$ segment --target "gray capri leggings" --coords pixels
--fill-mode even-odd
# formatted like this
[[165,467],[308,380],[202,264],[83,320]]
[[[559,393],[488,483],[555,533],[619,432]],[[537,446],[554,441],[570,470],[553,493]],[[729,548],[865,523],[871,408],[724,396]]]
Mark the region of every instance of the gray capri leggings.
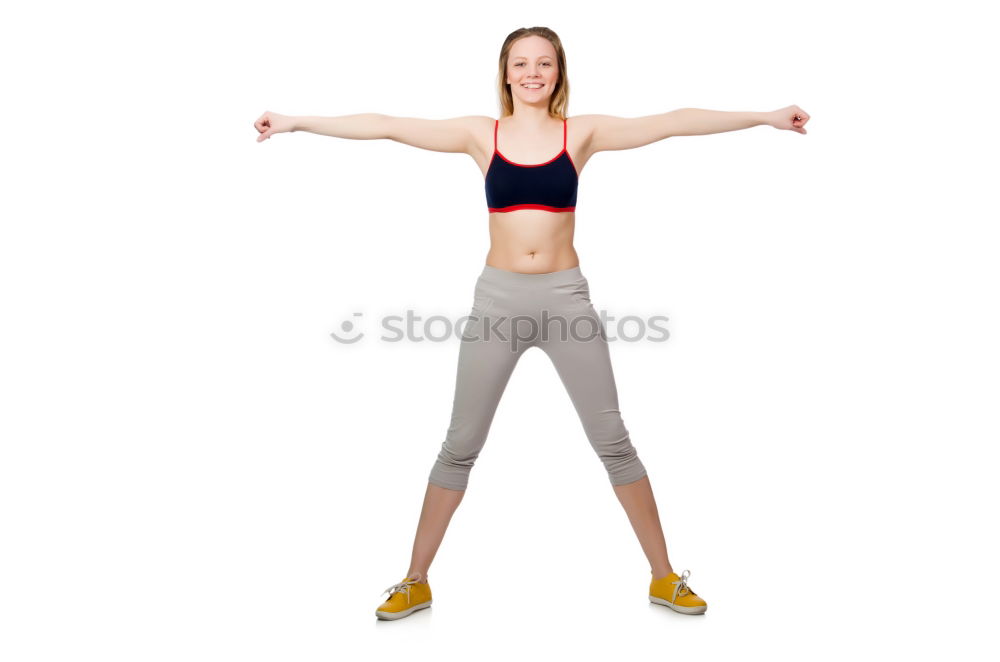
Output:
[[629,484],[647,475],[633,445],[621,415],[605,330],[590,300],[589,286],[579,267],[554,272],[534,274],[512,272],[485,265],[476,283],[470,319],[463,329],[450,427],[428,478],[431,484],[454,490],[465,490],[474,464],[485,443],[498,403],[520,356],[531,347],[539,347],[550,357],[578,414],[589,442],[606,468],[612,485]]

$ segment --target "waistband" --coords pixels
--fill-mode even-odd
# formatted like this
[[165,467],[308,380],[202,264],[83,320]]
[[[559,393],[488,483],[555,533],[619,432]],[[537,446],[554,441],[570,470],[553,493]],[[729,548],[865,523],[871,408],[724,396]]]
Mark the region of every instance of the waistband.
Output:
[[508,271],[491,266],[486,264],[479,278],[484,281],[504,286],[546,286],[567,284],[584,278],[579,266],[559,271],[542,273],[524,273]]

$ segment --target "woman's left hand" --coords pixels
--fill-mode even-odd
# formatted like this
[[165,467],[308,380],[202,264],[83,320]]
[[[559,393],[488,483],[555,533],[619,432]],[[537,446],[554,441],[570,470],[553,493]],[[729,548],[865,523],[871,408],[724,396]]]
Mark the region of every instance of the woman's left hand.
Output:
[[777,129],[792,130],[805,135],[808,132],[803,128],[810,118],[809,114],[796,105],[791,105],[787,107],[770,113],[769,114],[768,124]]

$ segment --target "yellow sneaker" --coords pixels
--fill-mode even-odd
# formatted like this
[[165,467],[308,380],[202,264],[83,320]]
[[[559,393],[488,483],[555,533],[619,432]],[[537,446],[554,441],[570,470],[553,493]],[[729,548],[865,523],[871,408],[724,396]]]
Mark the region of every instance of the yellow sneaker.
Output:
[[432,603],[432,596],[429,584],[425,581],[418,581],[419,577],[406,577],[404,580],[386,589],[383,593],[389,593],[389,597],[375,612],[377,618],[385,620],[392,620],[405,617],[420,609],[430,607]]
[[664,577],[657,579],[652,579],[649,590],[649,600],[654,603],[664,605],[680,613],[691,614],[703,614],[707,609],[707,602],[699,597],[687,586],[687,581],[690,571],[686,570],[679,576],[673,572]]

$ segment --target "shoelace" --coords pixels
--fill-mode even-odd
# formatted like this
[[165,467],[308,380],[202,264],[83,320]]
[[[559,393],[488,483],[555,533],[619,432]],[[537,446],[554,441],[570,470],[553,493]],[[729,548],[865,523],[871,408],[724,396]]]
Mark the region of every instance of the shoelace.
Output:
[[389,599],[391,599],[392,595],[398,592],[406,594],[407,600],[407,604],[410,604],[410,587],[414,584],[418,583],[416,579],[408,579],[393,585],[386,589],[383,593],[389,593]]
[[671,602],[676,603],[677,598],[689,594],[694,594],[687,584],[687,580],[690,575],[690,570],[684,570],[678,581],[672,582],[675,586],[673,596]]

